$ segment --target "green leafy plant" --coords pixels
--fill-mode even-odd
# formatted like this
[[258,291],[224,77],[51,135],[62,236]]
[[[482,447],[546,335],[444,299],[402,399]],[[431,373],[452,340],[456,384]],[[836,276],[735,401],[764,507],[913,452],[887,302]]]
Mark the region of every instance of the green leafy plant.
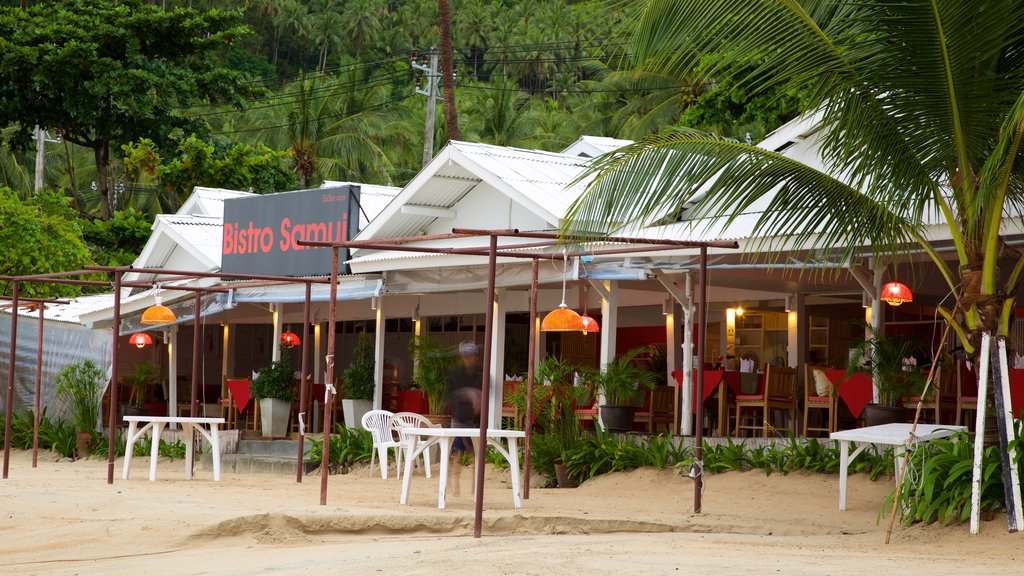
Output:
[[868,329],[869,337],[856,343],[851,349],[847,373],[864,370],[860,367],[868,362],[868,370],[875,378],[878,388],[879,402],[882,406],[899,407],[901,398],[908,398],[920,394],[925,380],[924,376],[919,369],[904,370],[904,359],[911,357],[924,349],[918,339],[912,337],[899,335],[886,336],[876,333],[867,323],[858,323]]
[[425,334],[412,339],[409,346],[410,355],[415,362],[414,377],[415,385],[426,394],[430,412],[434,414],[443,414],[447,400],[447,378],[449,370],[455,365],[456,359],[455,351],[438,340]]
[[653,372],[635,365],[634,361],[640,357],[651,353],[651,348],[647,346],[640,346],[630,350],[624,354],[613,359],[599,371],[591,372],[589,376],[599,392],[604,396],[606,405],[615,406],[633,406],[638,404],[642,397],[642,393],[657,384],[658,376]]
[[358,337],[354,350],[353,360],[344,370],[342,374],[344,398],[355,400],[372,400],[375,389],[375,357],[374,342],[366,332],[361,332]]
[[105,375],[92,361],[86,361],[69,365],[62,369],[55,378],[55,393],[64,403],[67,408],[70,421],[75,430],[80,433],[90,432],[95,429],[99,417],[100,403]]
[[282,345],[280,349],[280,359],[261,369],[256,379],[251,383],[250,390],[253,398],[258,400],[264,398],[275,398],[291,402],[295,395],[293,383],[294,374],[290,354],[290,348]]
[[150,392],[159,382],[159,369],[154,362],[145,361],[135,364],[133,374],[124,381],[129,385],[130,391],[128,402],[130,406],[142,407],[149,398]]
[[[329,462],[333,465],[349,464],[360,461],[369,461],[373,447],[371,432],[362,429],[348,428],[337,424],[335,434],[330,435],[330,445]],[[323,441],[315,438],[308,438],[310,446],[308,453],[307,462],[315,465],[322,463],[323,449]]]

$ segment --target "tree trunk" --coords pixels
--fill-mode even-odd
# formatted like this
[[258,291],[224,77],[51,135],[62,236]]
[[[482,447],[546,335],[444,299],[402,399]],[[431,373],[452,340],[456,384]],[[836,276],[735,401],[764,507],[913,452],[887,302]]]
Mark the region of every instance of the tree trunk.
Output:
[[457,112],[455,104],[455,95],[453,71],[453,52],[451,34],[451,13],[449,0],[439,0],[438,17],[439,15],[440,51],[442,74],[442,84],[444,92],[445,115],[449,140],[460,140],[460,135]]
[[986,418],[985,442],[990,438],[991,420],[995,420],[995,431],[997,431],[1000,450],[1000,459],[1002,467],[1002,477],[1004,489],[1004,501],[1008,516],[1008,527],[1010,532],[1017,532],[1021,527],[1016,525],[1014,501],[1014,492],[1012,484],[1011,467],[1016,465],[1009,450],[1008,439],[1008,434],[1012,434],[1013,430],[1007,430],[1006,424],[1005,411],[1010,410],[1010,398],[1003,398],[1003,389],[1001,384],[1004,367],[1001,362],[998,343],[1007,341],[1004,337],[994,337],[992,341],[989,354],[989,365],[990,369],[986,407],[978,407],[986,410],[988,414],[993,414],[996,418]]

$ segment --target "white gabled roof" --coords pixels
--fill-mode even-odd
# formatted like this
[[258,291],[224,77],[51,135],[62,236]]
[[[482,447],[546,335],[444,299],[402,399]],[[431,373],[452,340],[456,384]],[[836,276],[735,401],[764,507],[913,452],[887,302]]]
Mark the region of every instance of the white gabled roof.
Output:
[[362,240],[408,236],[449,231],[454,227],[483,228],[516,228],[532,230],[557,228],[568,207],[582,191],[582,186],[566,187],[581,171],[587,160],[558,153],[453,141],[442,150],[356,238]]
[[561,152],[561,154],[572,156],[577,156],[591,158],[616,150],[622,147],[633,143],[633,141],[607,137],[589,136],[583,135],[575,142]]
[[347,185],[358,186],[360,190],[360,229],[364,228],[400,193],[402,189],[398,187],[348,182],[329,181],[324,181],[320,188],[334,187]]
[[195,187],[193,192],[175,214],[181,216],[187,215],[223,217],[224,209],[224,199],[252,196],[254,193],[224,189],[201,187]]

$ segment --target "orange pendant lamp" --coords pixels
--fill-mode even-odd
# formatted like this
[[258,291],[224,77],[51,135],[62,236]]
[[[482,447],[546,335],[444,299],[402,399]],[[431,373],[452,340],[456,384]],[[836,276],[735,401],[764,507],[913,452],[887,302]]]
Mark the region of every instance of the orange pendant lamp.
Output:
[[132,335],[129,339],[129,343],[134,345],[140,349],[145,347],[145,346],[153,344],[152,337],[148,333],[144,332],[140,332]]
[[146,309],[143,314],[140,321],[143,324],[154,325],[174,324],[177,320],[173,311],[161,304],[161,298],[159,292],[159,286],[157,286],[157,292],[154,297],[155,299],[155,304]]
[[884,301],[893,306],[898,306],[904,303],[908,303],[913,301],[913,296],[911,290],[904,284],[897,282],[889,282],[883,286],[880,298]]
[[548,313],[543,319],[541,325],[541,331],[579,331],[583,329],[583,322],[579,314],[573,310],[568,308],[565,302],[566,278],[566,269],[567,259],[563,249],[563,275],[562,298],[561,302],[558,308]]

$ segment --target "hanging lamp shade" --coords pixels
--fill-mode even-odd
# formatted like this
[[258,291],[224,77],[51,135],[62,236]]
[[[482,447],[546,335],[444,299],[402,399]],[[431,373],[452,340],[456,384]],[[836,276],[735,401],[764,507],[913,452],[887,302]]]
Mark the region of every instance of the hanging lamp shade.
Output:
[[155,304],[145,310],[140,321],[142,324],[153,325],[173,324],[177,321],[175,314],[168,308],[160,304]]
[[911,290],[904,284],[897,282],[889,282],[883,286],[880,298],[884,301],[893,306],[899,306],[900,304],[912,302],[913,298]]
[[594,318],[589,316],[585,311],[580,317],[582,327],[581,329],[584,335],[592,332],[596,333],[600,332],[600,327],[598,322]]
[[559,307],[548,313],[543,319],[541,325],[541,331],[579,331],[583,329],[583,323],[579,314],[562,303]]
[[286,347],[292,347],[300,345],[301,341],[298,335],[292,332],[288,331],[282,334],[281,339],[281,344]]
[[129,339],[129,343],[134,345],[140,349],[145,347],[145,346],[153,344],[152,337],[148,333],[144,332],[140,332],[132,335]]

